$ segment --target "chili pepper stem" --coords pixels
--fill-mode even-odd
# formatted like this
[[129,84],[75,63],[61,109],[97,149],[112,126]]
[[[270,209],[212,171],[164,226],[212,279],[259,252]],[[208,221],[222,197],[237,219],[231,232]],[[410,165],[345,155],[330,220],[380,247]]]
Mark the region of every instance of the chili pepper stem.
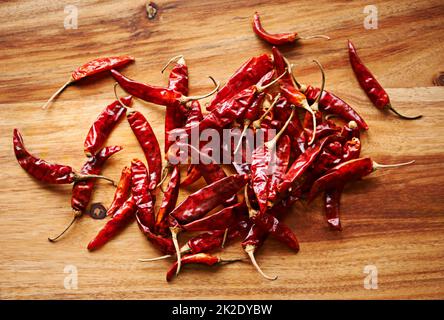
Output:
[[318,38],[322,38],[328,40],[332,39],[329,36],[325,35],[310,35],[312,36],[308,36],[302,37],[303,36],[298,36],[298,39],[304,40],[308,40]]
[[281,94],[279,92],[275,97],[271,105],[261,117],[253,122],[253,126],[255,129],[259,129],[261,128],[261,124],[262,122],[265,118],[272,110],[275,106],[280,98]]
[[224,248],[227,238],[229,228],[226,228],[224,234],[223,239],[221,244],[221,248]]
[[240,137],[236,147],[233,153],[235,154],[237,153],[239,149],[242,144],[242,140],[246,133],[251,123],[251,120],[248,120],[248,119],[244,121],[244,127],[243,129]]
[[75,81],[74,80],[73,78],[70,78],[67,82],[58,89],[48,100],[42,107],[42,109],[46,109],[51,102],[59,95],[71,84]]
[[76,210],[74,216],[72,220],[68,225],[60,234],[55,237],[48,237],[48,241],[53,243],[55,242],[62,236],[67,232],[77,219],[78,218],[82,215],[82,212]]
[[85,175],[74,173],[74,181],[83,181],[89,179],[102,179],[110,182],[113,186],[117,186],[116,185],[115,181],[110,178],[100,175],[89,174]]
[[185,64],[184,56],[182,55],[179,55],[172,57],[161,70],[162,75],[166,69],[172,62],[177,60],[177,63],[184,64]]
[[382,168],[395,168],[397,167],[409,165],[414,163],[416,161],[414,160],[411,161],[402,163],[392,164],[380,164],[374,161],[373,162],[373,170],[376,170]]
[[304,109],[312,115],[313,121],[313,132],[310,140],[308,143],[308,145],[310,145],[314,142],[316,135],[316,126],[317,128],[316,120],[316,116],[313,110],[308,104],[305,99],[302,105],[303,109]]
[[163,190],[163,184],[168,176],[169,172],[170,172],[171,166],[169,163],[167,163],[162,170],[161,180],[160,181],[156,187],[156,188],[159,187],[159,189],[163,192],[161,193],[165,193],[165,190]]
[[256,86],[257,93],[260,93],[272,86],[276,83],[286,74],[287,74],[288,70],[287,67],[284,72],[278,77],[269,83],[263,86]]
[[211,76],[209,76],[209,77],[215,85],[216,87],[210,92],[201,96],[183,96],[178,99],[181,104],[185,104],[190,101],[199,100],[203,99],[212,95],[217,92],[218,92],[220,86],[220,82],[218,82]]
[[393,108],[391,104],[388,104],[386,107],[387,109],[391,111],[395,114],[402,119],[407,120],[415,120],[423,117],[421,116],[423,115],[411,116],[406,116],[402,114],[400,114],[397,110]]
[[[166,259],[174,256],[172,255],[166,255],[162,256],[153,258],[142,259],[138,259],[138,261],[143,262],[148,262],[161,260]],[[186,254],[191,252],[191,249],[188,244],[185,244],[180,250],[180,251],[182,254]]]
[[248,255],[253,265],[259,273],[261,275],[266,279],[274,281],[275,280],[279,277],[276,276],[269,276],[263,272],[257,263],[256,258],[255,260],[254,252],[256,249],[256,247],[252,245],[247,245],[244,250]]
[[296,107],[292,106],[292,111],[289,117],[284,125],[281,129],[276,135],[273,139],[270,140],[265,143],[269,149],[273,147],[278,141],[279,139],[284,133],[288,126],[292,120],[294,116],[295,112],[295,108]]
[[181,268],[181,251],[179,247],[177,236],[180,231],[180,228],[176,227],[170,227],[170,229],[172,236],[173,243],[176,251],[177,261],[177,266],[176,275],[177,277],[179,273]]
[[125,108],[126,107],[125,104],[124,105],[121,99],[117,94],[117,92],[116,88],[119,84],[116,82],[114,85],[113,89],[116,100],[119,101],[120,105]]

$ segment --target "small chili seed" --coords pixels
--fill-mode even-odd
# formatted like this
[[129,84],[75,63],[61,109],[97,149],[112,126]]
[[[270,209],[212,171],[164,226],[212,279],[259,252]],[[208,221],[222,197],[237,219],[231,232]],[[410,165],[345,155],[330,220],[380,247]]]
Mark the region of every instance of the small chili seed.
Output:
[[157,5],[153,2],[150,1],[150,2],[146,4],[146,8],[148,19],[152,20],[153,19],[156,17],[158,9]]

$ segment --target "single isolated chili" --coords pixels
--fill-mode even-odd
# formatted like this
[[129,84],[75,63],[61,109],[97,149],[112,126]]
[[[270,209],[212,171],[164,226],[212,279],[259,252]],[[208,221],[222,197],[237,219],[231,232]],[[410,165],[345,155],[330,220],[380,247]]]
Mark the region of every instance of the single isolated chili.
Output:
[[262,26],[259,15],[256,11],[253,17],[253,21],[252,26],[253,26],[253,30],[260,38],[273,45],[280,46],[278,45],[290,44],[295,42],[298,40],[306,40],[316,38],[321,38],[325,39],[330,40],[330,37],[323,35],[316,35],[304,37],[299,36],[297,32],[282,33],[272,34],[267,32]]
[[43,106],[42,108],[46,109],[51,102],[59,95],[63,92],[65,88],[74,83],[80,80],[112,69],[121,67],[130,63],[135,60],[133,57],[126,55],[122,56],[101,58],[95,59],[79,67],[73,71],[69,80],[59,89],[55,92]]
[[388,95],[384,89],[379,83],[371,72],[364,64],[357,54],[356,49],[349,39],[348,44],[349,59],[353,70],[360,85],[369,98],[376,107],[381,110],[390,110],[402,119],[411,120],[419,119],[423,115],[413,116],[407,116],[400,114],[397,110],[393,108]]

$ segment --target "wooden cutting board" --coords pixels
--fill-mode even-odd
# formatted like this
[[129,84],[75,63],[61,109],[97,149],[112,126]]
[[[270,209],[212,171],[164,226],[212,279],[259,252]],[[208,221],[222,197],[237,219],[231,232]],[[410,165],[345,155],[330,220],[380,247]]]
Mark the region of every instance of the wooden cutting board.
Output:
[[[156,299],[193,299],[216,298],[228,299],[397,298],[444,298],[444,88],[433,85],[432,79],[444,66],[444,4],[440,1],[372,1],[378,10],[378,29],[366,30],[363,25],[365,1],[272,1],[156,1],[160,11],[154,20],[147,19],[143,0],[132,1],[75,1],[78,11],[78,29],[66,30],[64,25],[66,1],[10,1],[1,5],[0,45],[0,145],[1,149],[0,194],[0,299],[113,299],[117,298]],[[257,39],[249,25],[255,9],[261,12],[264,26],[271,31],[297,30],[303,35],[328,34],[332,41],[314,40],[283,48],[283,53],[295,64],[295,73],[301,82],[319,85],[321,75],[311,59],[317,58],[324,66],[327,74],[327,88],[352,104],[367,121],[371,128],[363,136],[363,153],[384,164],[416,159],[413,166],[377,172],[347,187],[342,202],[343,232],[333,232],[326,226],[320,199],[309,206],[303,202],[296,204],[285,221],[298,235],[301,245],[301,253],[295,254],[270,238],[256,256],[265,272],[280,276],[276,281],[263,280],[247,262],[211,268],[187,266],[179,277],[169,284],[165,280],[165,273],[171,262],[141,263],[136,260],[160,254],[145,240],[134,223],[101,250],[90,254],[85,247],[105,222],[84,216],[60,242],[51,245],[46,238],[62,230],[72,217],[70,206],[70,186],[48,186],[33,180],[17,164],[12,151],[12,129],[21,129],[28,149],[46,159],[80,168],[85,159],[82,151],[83,140],[91,123],[105,106],[113,100],[113,79],[103,77],[70,87],[48,111],[39,108],[57,87],[66,81],[73,68],[95,57],[123,54],[135,55],[137,62],[123,70],[124,74],[145,82],[162,85],[168,78],[158,72],[169,58],[179,54],[185,55],[190,70],[191,94],[203,94],[211,88],[208,74],[223,82],[249,57],[270,51],[270,46]],[[406,114],[423,113],[423,120],[404,121],[375,109],[359,87],[348,62],[346,39],[353,39],[361,56],[388,91],[394,106]],[[103,173],[118,180],[123,166],[135,157],[144,157],[127,124],[124,120],[113,133],[107,144],[122,145],[125,149],[110,160]],[[163,107],[137,101],[135,107],[146,115],[163,145]],[[114,188],[99,182],[92,201],[110,204]],[[377,270],[377,289],[365,289],[366,270]],[[245,256],[236,242],[221,254],[226,257]],[[182,190],[180,199],[204,184],[200,182],[188,190]],[[77,270],[77,290],[69,280],[73,270]]]

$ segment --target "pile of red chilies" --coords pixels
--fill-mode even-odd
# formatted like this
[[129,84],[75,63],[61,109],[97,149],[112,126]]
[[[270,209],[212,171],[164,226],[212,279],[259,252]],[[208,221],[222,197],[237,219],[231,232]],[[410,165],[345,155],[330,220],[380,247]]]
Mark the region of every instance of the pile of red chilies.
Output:
[[[91,251],[103,246],[134,220],[148,240],[166,255],[140,261],[151,261],[170,257],[176,260],[167,273],[168,281],[178,274],[182,265],[191,263],[210,265],[241,260],[211,256],[209,252],[219,250],[235,239],[242,238],[242,246],[261,275],[268,279],[277,279],[263,273],[256,262],[254,254],[270,235],[297,253],[300,248],[294,232],[281,220],[291,205],[302,199],[310,202],[319,194],[323,195],[326,220],[331,229],[341,230],[339,209],[341,195],[346,184],[364,177],[379,168],[392,167],[407,164],[381,165],[360,154],[361,148],[360,131],[369,129],[367,123],[351,106],[338,97],[324,89],[325,78],[321,65],[323,79],[321,88],[299,83],[293,75],[290,62],[273,46],[271,55],[265,54],[247,60],[219,91],[219,86],[211,93],[218,92],[206,107],[207,113],[203,114],[198,100],[209,95],[201,97],[188,96],[188,69],[183,56],[174,57],[166,66],[176,63],[170,72],[168,86],[162,87],[136,82],[114,70],[135,60],[131,56],[125,56],[96,59],[76,69],[67,83],[50,98],[45,107],[68,86],[99,73],[108,72],[130,96],[118,99],[104,109],[91,126],[84,143],[84,151],[88,159],[78,173],[68,165],[53,164],[34,156],[26,150],[20,132],[15,128],[13,135],[14,152],[19,163],[32,177],[44,182],[55,184],[73,184],[71,207],[74,211],[74,219],[60,235],[48,240],[55,241],[87,210],[97,177],[112,180],[100,175],[101,170],[109,157],[123,149],[119,146],[103,146],[113,129],[125,115],[133,132],[143,149],[147,165],[139,159],[134,159],[129,166],[124,167],[112,202],[107,211],[109,220],[87,247]],[[241,132],[239,140],[228,148],[224,144],[219,147],[233,159],[240,153],[242,161],[231,161],[237,174],[228,176],[220,164],[214,161],[200,161],[188,165],[186,178],[180,179],[180,165],[171,161],[176,155],[172,147],[176,143],[172,136],[188,137],[192,129],[235,130]],[[420,117],[405,117],[394,110],[386,92],[359,58],[353,45],[349,40],[348,46],[351,65],[362,88],[377,108],[391,110],[404,119],[415,119]],[[139,111],[131,110],[132,96],[165,107],[165,156],[167,163],[163,168],[160,146],[148,121]],[[301,37],[294,33],[270,34],[263,29],[257,13],[253,20],[253,29],[260,38],[274,45],[290,44],[298,40],[324,36]],[[247,149],[251,147],[244,139],[247,129],[264,132],[266,142],[250,150],[251,161],[246,160]],[[208,184],[176,205],[180,187],[186,188],[202,177]],[[180,248],[177,235],[182,232],[200,232]],[[155,213],[155,204],[159,189],[164,193],[159,209]],[[267,133],[273,128],[277,134],[268,140]],[[341,127],[330,118],[342,120],[345,124]],[[203,153],[203,145],[198,142],[197,153]],[[161,187],[168,176],[169,180],[165,190]]]

